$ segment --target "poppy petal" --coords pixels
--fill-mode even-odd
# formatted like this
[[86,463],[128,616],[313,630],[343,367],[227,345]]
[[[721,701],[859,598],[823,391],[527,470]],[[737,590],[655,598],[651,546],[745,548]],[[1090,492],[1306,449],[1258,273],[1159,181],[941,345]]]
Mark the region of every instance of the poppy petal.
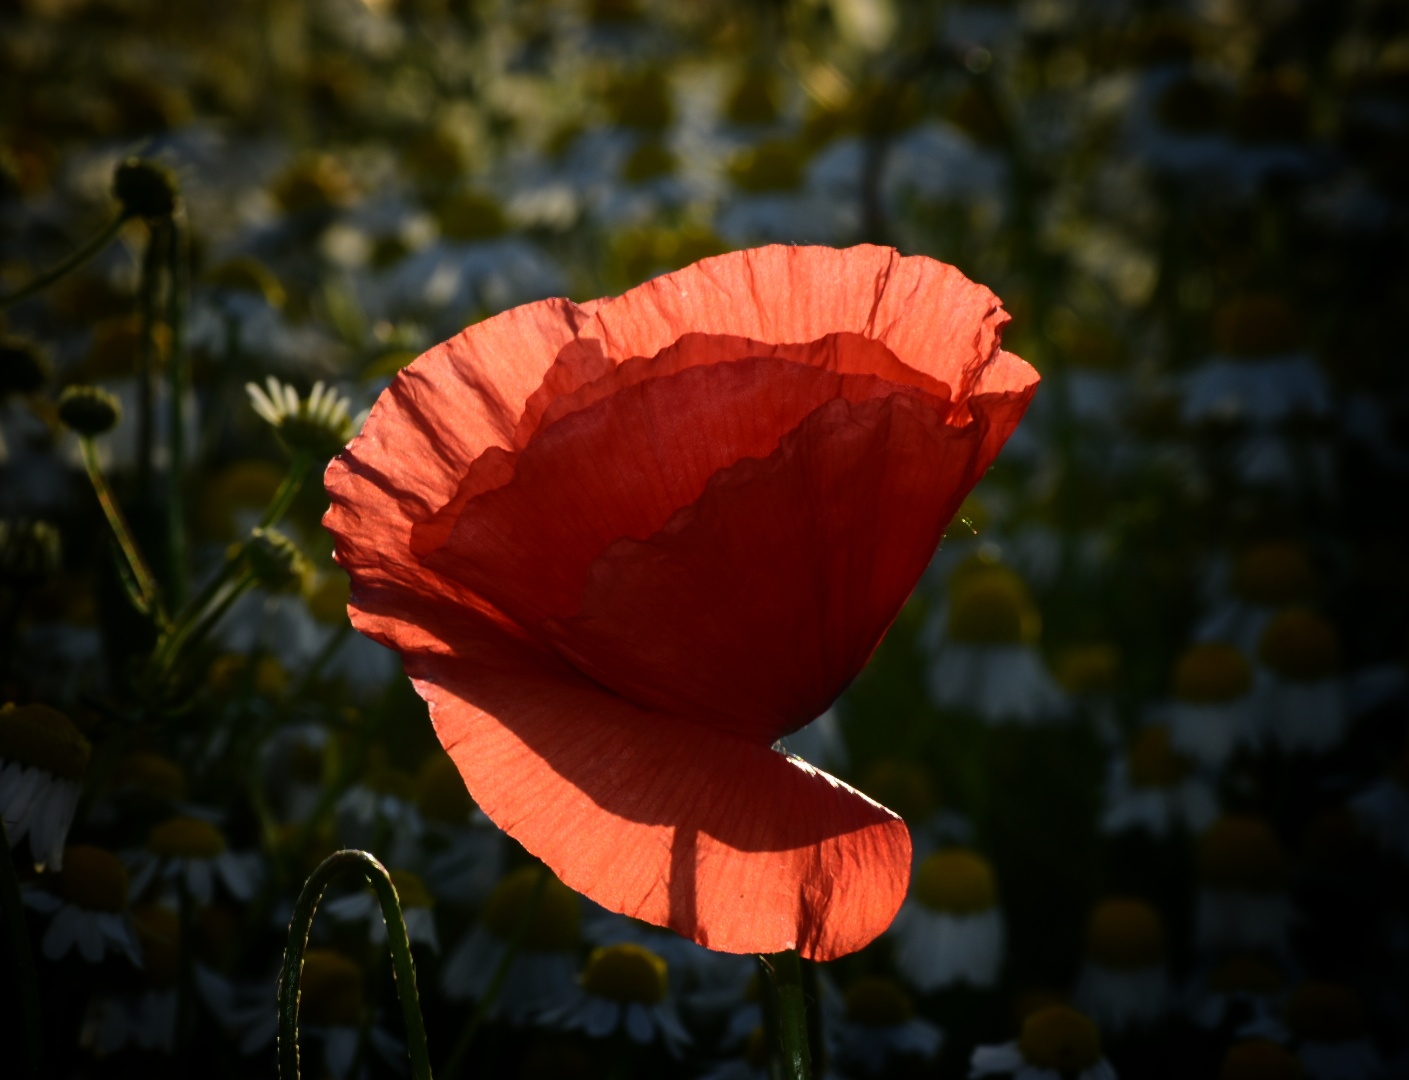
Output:
[[485,619],[460,617],[453,625],[428,627],[431,637],[443,638],[451,651],[410,653],[405,666],[430,708],[438,736],[456,762],[477,805],[571,886],[612,910],[673,929],[705,946],[726,952],[770,952],[794,947],[819,960],[857,950],[884,930],[903,901],[909,877],[910,841],[903,822],[879,805],[799,760],[702,724],[643,710],[595,685],[552,656],[506,636]]
[[577,615],[552,623],[553,643],[581,671],[635,702],[674,713],[710,719],[765,745],[819,716],[860,671],[917,581],[960,502],[989,465],[989,434],[995,427],[1010,429],[1026,406],[1026,393],[975,399],[976,418],[963,428],[952,427],[927,398],[894,394],[856,402],[838,399],[812,413],[766,458],[747,458],[715,474],[701,497],[648,539],[620,539],[592,566]]

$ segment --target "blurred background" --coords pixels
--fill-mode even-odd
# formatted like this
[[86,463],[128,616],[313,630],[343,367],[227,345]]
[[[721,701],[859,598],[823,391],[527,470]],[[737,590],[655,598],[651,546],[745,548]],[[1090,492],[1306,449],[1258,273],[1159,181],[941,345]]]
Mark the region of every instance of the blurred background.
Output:
[[[654,1],[650,0],[10,0],[0,5],[0,295],[11,298],[96,238],[93,256],[0,314],[0,799],[36,967],[48,1075],[273,1075],[274,981],[292,899],[318,859],[342,844],[369,848],[393,870],[410,922],[433,1060],[441,1077],[767,1076],[766,1004],[749,958],[720,957],[577,900],[473,809],[394,656],[351,634],[322,514],[321,468],[400,366],[470,323],[543,296],[606,296],[706,256],[765,243],[882,244],[944,260],[994,289],[1013,316],[1003,343],[1043,372],[1034,408],[956,520],[914,597],[854,687],[789,747],[902,813],[917,840],[913,894],[892,931],[860,954],[809,969],[824,1076],[964,1077],[975,1051],[1003,1075],[1041,1066],[1092,1080],[1104,1058],[1124,1077],[1409,1076],[1409,614],[1409,390],[1401,316],[1409,307],[1409,9],[1395,0]],[[319,914],[303,990],[306,1075],[398,1075],[406,1057],[380,919],[368,896],[346,887]],[[139,570],[111,544],[104,497],[157,568],[180,640],[161,628]],[[19,1055],[30,998],[8,977],[0,988],[0,1037]]]

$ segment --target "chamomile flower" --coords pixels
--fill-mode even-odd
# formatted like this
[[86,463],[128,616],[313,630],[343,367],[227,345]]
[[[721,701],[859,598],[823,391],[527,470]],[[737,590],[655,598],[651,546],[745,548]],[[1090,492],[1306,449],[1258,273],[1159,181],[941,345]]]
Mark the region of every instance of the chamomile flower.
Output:
[[[312,1056],[321,1052],[324,1067],[333,1080],[344,1080],[351,1075],[358,1054],[366,1010],[366,989],[364,972],[354,961],[336,950],[311,948],[305,952],[299,987],[299,1029],[301,1054]],[[241,1049],[249,1054],[268,1046],[277,1031],[277,1018],[271,1005],[246,1012],[253,1022],[249,1030],[259,1038],[244,1039]],[[368,1040],[373,1049],[389,1064],[398,1067],[404,1065],[405,1049],[397,1037],[378,1023],[369,1026]]]
[[622,1029],[636,1043],[645,1045],[660,1042],[674,1056],[679,1057],[691,1040],[668,997],[667,963],[657,954],[640,945],[625,943],[594,948],[579,979],[566,993],[547,1004],[537,1013],[537,1022],[546,1026],[580,1030],[592,1038],[605,1038]]
[[1213,787],[1195,772],[1189,760],[1172,747],[1168,729],[1162,725],[1149,725],[1135,735],[1128,750],[1113,759],[1108,777],[1100,826],[1104,833],[1118,834],[1141,829],[1159,838],[1181,828],[1199,834],[1214,821],[1218,813],[1218,801]]
[[[433,951],[439,952],[439,944],[433,913],[434,901],[420,877],[408,871],[396,869],[389,872],[400,902],[409,940],[413,944],[424,944]],[[371,889],[364,888],[357,891],[325,902],[321,909],[336,921],[366,923],[369,941],[380,946],[386,941],[386,927],[380,903]]]
[[350,400],[318,380],[306,398],[301,398],[293,387],[269,375],[264,389],[252,382],[245,385],[254,411],[273,427],[280,440],[290,452],[305,452],[320,460],[337,454],[356,432],[358,425],[350,414]]
[[1269,621],[1285,607],[1306,603],[1316,588],[1316,573],[1308,554],[1300,544],[1283,541],[1270,541],[1252,545],[1241,552],[1231,564],[1216,574],[1212,587],[1220,597],[1196,631],[1197,641],[1230,642],[1248,655],[1254,653]]
[[424,824],[414,799],[414,781],[409,773],[388,764],[380,758],[374,758],[360,778],[343,793],[336,805],[337,830],[345,846],[367,848],[380,843],[390,862],[401,865],[414,863],[424,829]]
[[1056,1076],[1078,1080],[1115,1080],[1116,1072],[1102,1055],[1100,1035],[1096,1024],[1080,1012],[1064,1006],[1055,1005],[1036,1010],[1025,1017],[1019,1038],[1011,1043],[976,1047],[971,1058],[969,1076],[973,1078],[994,1075],[1010,1075],[1016,1080],[1051,1080]]
[[897,1059],[906,1058],[932,1059],[939,1051],[944,1041],[943,1032],[933,1023],[916,1015],[913,1004],[903,988],[893,980],[877,976],[860,979],[847,988],[844,997],[845,1009],[843,1017],[832,1025],[836,1058],[843,1068],[867,1075],[884,1075]]
[[912,881],[911,892],[892,925],[896,966],[910,983],[924,993],[960,983],[986,988],[995,984],[1004,954],[1005,926],[998,907],[995,875],[988,861],[971,850],[954,847],[935,852],[919,865]]
[[178,1008],[177,985],[181,944],[180,918],[169,908],[155,904],[135,905],[130,915],[141,949],[143,975],[147,984],[139,993],[122,997],[102,996],[90,1000],[80,1032],[80,1044],[98,1057],[109,1055],[129,1045],[170,1054],[174,1046]]
[[1198,764],[1211,769],[1220,769],[1237,748],[1247,743],[1252,735],[1253,712],[1250,694],[1253,684],[1253,669],[1245,655],[1235,647],[1224,643],[1209,642],[1191,646],[1179,659],[1174,674],[1171,700],[1164,706],[1163,717],[1170,734],[1170,743],[1173,748]]
[[37,871],[62,869],[65,840],[78,803],[81,782],[92,751],[88,741],[65,714],[40,704],[17,706],[7,703],[0,711],[0,814],[11,849],[27,838],[32,861]]
[[1293,991],[1285,1006],[1285,1017],[1292,1044],[1309,1080],[1374,1080],[1386,1074],[1385,1063],[1371,1038],[1361,998],[1347,986],[1331,983],[1305,982]]
[[204,819],[193,817],[173,817],[153,827],[149,832],[145,847],[132,856],[132,894],[140,896],[156,881],[178,883],[198,904],[207,905],[213,900],[217,881],[236,899],[247,901],[253,897],[262,876],[261,856],[254,852],[239,853],[229,850],[227,839],[220,829]]
[[1323,752],[1340,741],[1349,722],[1343,682],[1338,676],[1340,652],[1337,630],[1331,623],[1304,609],[1288,609],[1275,616],[1263,630],[1257,650],[1261,667],[1255,687],[1259,731],[1263,741],[1284,752]]
[[1093,910],[1086,929],[1086,957],[1072,994],[1073,1003],[1114,1036],[1133,1028],[1148,1027],[1169,1012],[1172,995],[1169,973],[1165,961],[1165,935],[1163,921],[1158,911],[1148,903],[1134,898],[1115,898],[1104,901]]
[[64,855],[63,870],[46,878],[44,886],[27,887],[22,894],[26,905],[51,917],[41,942],[41,951],[48,960],[59,960],[75,948],[87,963],[99,963],[109,954],[126,956],[133,964],[140,964],[140,948],[128,910],[129,880],[127,871],[118,857],[103,849],[88,844],[67,847]]
[[446,753],[434,752],[422,763],[414,779],[414,799],[425,827],[423,843],[426,854],[425,877],[427,885],[436,897],[454,904],[479,905],[486,899],[502,876],[505,850],[505,835],[476,807],[453,760]]
[[1349,807],[1363,830],[1375,839],[1381,847],[1409,861],[1409,750],[1402,753],[1386,774],[1372,783],[1350,800]]
[[1279,955],[1286,949],[1288,934],[1297,915],[1286,890],[1288,866],[1281,842],[1264,819],[1248,816],[1227,816],[1214,823],[1201,838],[1199,848],[1199,888],[1197,898],[1195,938],[1202,949],[1265,949]]
[[1305,1074],[1300,1063],[1295,1056],[1276,1042],[1268,1039],[1246,1039],[1230,1047],[1223,1060],[1219,1073],[1220,1080],[1302,1080]]
[[1048,671],[1035,644],[1040,634],[1040,617],[1024,585],[1009,569],[993,566],[959,567],[951,581],[946,631],[926,674],[930,698],[939,708],[971,712],[992,724],[1035,724],[1061,717],[1066,708],[1066,697]]
[[[490,1016],[502,1016],[516,1025],[532,1022],[543,1010],[569,995],[576,983],[578,946],[581,940],[581,904],[579,896],[544,869],[528,866],[512,872],[501,881],[484,905],[478,924],[446,956],[441,972],[441,986],[446,995],[455,999],[480,999],[486,993],[517,932],[520,919],[531,913],[521,948],[510,961],[504,982],[491,1006]],[[540,885],[539,875],[548,874]]]
[[1218,1029],[1242,1020],[1257,1028],[1273,1015],[1277,1004],[1286,992],[1286,976],[1278,965],[1254,953],[1236,953],[1206,971],[1194,981],[1188,996],[1188,1012],[1195,1023],[1206,1029]]

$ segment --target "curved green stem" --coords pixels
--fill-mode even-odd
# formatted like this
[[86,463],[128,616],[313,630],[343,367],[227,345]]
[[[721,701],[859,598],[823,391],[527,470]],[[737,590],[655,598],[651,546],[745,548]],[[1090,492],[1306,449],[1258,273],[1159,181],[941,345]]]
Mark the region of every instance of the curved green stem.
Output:
[[300,978],[311,924],[322,895],[334,879],[347,871],[362,875],[377,894],[386,926],[395,977],[404,1019],[413,1080],[432,1080],[425,1032],[415,981],[415,970],[405,923],[395,888],[382,863],[365,851],[341,850],[326,858],[307,880],[294,908],[278,988],[279,1038],[278,1049],[280,1080],[295,1080],[299,1075],[297,1032]]
[[778,1024],[783,1056],[783,1076],[788,1080],[810,1080],[812,1074],[808,1025],[801,959],[796,950],[789,950],[763,957],[763,965],[768,972],[777,998]]
[[55,266],[41,273],[15,292],[0,297],[0,308],[7,307],[37,293],[83,265],[102,250],[113,239],[128,220],[130,215],[121,213],[85,244]]
[[312,464],[312,456],[306,451],[301,450],[295,452],[290,463],[289,469],[259,523],[259,528],[268,528],[277,524],[284,517],[298,493]]
[[538,909],[547,885],[549,871],[545,864],[541,870],[514,928],[513,934],[496,967],[486,991],[479,1001],[469,1023],[442,1068],[443,1080],[455,1080],[475,1035],[484,1022],[506,979],[513,960],[517,957]]
[[103,475],[98,460],[95,443],[91,437],[83,436],[79,440],[82,459],[100,505],[120,548],[144,604],[144,613],[153,615],[161,626],[167,622],[158,586],[138,547],[124,516]]
[[27,1076],[37,1079],[44,1075],[41,1065],[42,1051],[42,1031],[36,970],[30,943],[18,878],[3,820],[0,820],[0,913],[6,926],[12,960],[11,979],[17,986],[21,1007],[25,1049],[23,1057]]

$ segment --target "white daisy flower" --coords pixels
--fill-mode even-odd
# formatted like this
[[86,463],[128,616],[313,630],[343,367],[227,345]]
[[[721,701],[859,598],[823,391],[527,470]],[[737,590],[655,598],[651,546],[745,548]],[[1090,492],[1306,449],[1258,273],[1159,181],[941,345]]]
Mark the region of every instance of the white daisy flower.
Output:
[[0,814],[11,849],[27,838],[33,864],[38,871],[62,869],[65,841],[78,803],[81,782],[91,754],[90,744],[64,713],[40,704],[17,706],[7,703],[0,711]]
[[41,940],[41,951],[48,960],[59,960],[75,948],[87,963],[99,963],[109,954],[125,955],[133,964],[140,965],[140,948],[128,910],[129,886],[127,870],[117,856],[91,845],[73,845],[64,852],[64,869],[51,877],[46,876],[46,887],[26,886],[22,895],[26,905],[50,917],[49,924]]
[[997,904],[996,878],[988,861],[971,850],[955,847],[935,852],[920,864],[912,879],[911,892],[892,925],[896,966],[913,986],[925,993],[960,983],[986,988],[995,985],[1004,955],[1005,926]]
[[637,944],[626,943],[594,948],[579,980],[565,994],[548,1003],[537,1013],[536,1022],[542,1025],[582,1031],[591,1038],[606,1038],[622,1029],[637,1044],[661,1043],[674,1056],[679,1058],[691,1040],[669,998],[666,962],[655,953]]
[[1102,1055],[1099,1029],[1090,1019],[1073,1009],[1062,1006],[1050,1006],[1033,1012],[1026,1017],[1018,1040],[1005,1044],[976,1047],[971,1058],[969,1077],[974,1078],[993,1075],[1010,1075],[1016,1080],[1053,1080],[1058,1076],[1080,1080],[1116,1080],[1116,1072]]
[[1208,1030],[1221,1028],[1239,1016],[1251,1016],[1254,1023],[1271,1018],[1278,1003],[1286,991],[1286,976],[1279,967],[1265,958],[1252,953],[1237,953],[1194,980],[1187,996],[1187,1010],[1194,1022]]
[[1201,949],[1266,949],[1278,956],[1286,951],[1291,924],[1296,920],[1296,911],[1286,890],[1288,865],[1280,840],[1263,819],[1244,816],[1227,816],[1212,825],[1200,839],[1199,860],[1200,885],[1196,901],[1195,940]]
[[[547,1007],[571,993],[578,971],[577,950],[581,940],[581,904],[579,896],[549,873],[522,941],[522,946],[509,963],[506,975],[488,1015],[503,1017],[515,1024],[528,1024]],[[441,971],[442,990],[452,999],[480,999],[487,992],[517,930],[520,918],[539,889],[538,879],[543,870],[530,866],[512,872],[499,883],[482,910],[479,923],[446,956]]]
[[209,905],[214,898],[217,880],[236,900],[247,901],[253,898],[262,877],[262,863],[258,852],[230,852],[225,835],[210,822],[197,817],[173,817],[150,829],[145,847],[129,857],[133,873],[132,889],[134,895],[141,895],[156,881],[177,883],[200,905]]
[[1157,837],[1163,837],[1180,828],[1196,834],[1207,828],[1218,817],[1218,802],[1215,790],[1206,780],[1194,773],[1190,761],[1172,748],[1168,729],[1161,725],[1149,725],[1136,735],[1128,751],[1112,760],[1105,793],[1105,805],[1100,824],[1102,831],[1112,835],[1141,829]]
[[415,863],[425,827],[414,798],[414,781],[411,775],[380,760],[373,760],[358,781],[347,789],[337,802],[335,810],[338,834],[344,846],[366,849],[376,846],[386,861],[400,866]]
[[1364,831],[1371,835],[1381,847],[1396,854],[1403,859],[1409,860],[1409,752],[1403,752],[1386,775],[1375,781],[1349,801],[1349,807]]
[[477,907],[484,902],[502,876],[506,845],[504,834],[475,805],[456,766],[448,754],[437,752],[429,756],[417,771],[414,783],[414,799],[426,828],[422,840],[425,853],[424,880],[435,898],[454,904]]
[[1103,1029],[1117,1035],[1129,1030],[1148,1027],[1169,1012],[1173,993],[1165,957],[1164,922],[1155,908],[1139,899],[1117,898],[1104,901],[1093,910],[1087,925],[1086,959],[1078,975],[1071,1000]]
[[1289,609],[1276,615],[1266,626],[1259,641],[1258,656],[1262,666],[1254,688],[1259,730],[1262,740],[1282,751],[1317,753],[1328,749],[1341,741],[1350,720],[1343,681],[1337,675],[1341,653],[1336,628],[1327,621],[1303,609]]
[[993,724],[1038,724],[1062,717],[1067,709],[1066,697],[1048,671],[1035,643],[1040,635],[1040,618],[1023,583],[1010,571],[1000,566],[960,566],[951,581],[946,632],[928,669],[927,684],[931,701],[940,708],[972,712]]
[[1105,746],[1115,748],[1122,744],[1123,738],[1116,697],[1121,664],[1120,653],[1114,645],[1103,641],[1067,647],[1056,658],[1054,672],[1058,682],[1070,697],[1076,710],[1088,717],[1098,737]]
[[1222,768],[1236,749],[1247,744],[1251,738],[1253,718],[1251,692],[1253,681],[1253,668],[1240,649],[1226,643],[1206,642],[1191,646],[1179,659],[1173,678],[1173,697],[1162,708],[1163,719],[1168,728],[1172,747],[1201,766],[1214,770]]
[[913,1003],[900,985],[885,977],[866,977],[852,984],[845,993],[845,1015],[831,1026],[836,1058],[843,1068],[853,1069],[867,1075],[884,1074],[897,1058],[933,1059],[945,1041],[941,1029],[929,1021],[914,1015]]
[[1288,606],[1308,601],[1315,588],[1316,572],[1302,545],[1281,541],[1254,544],[1241,552],[1231,566],[1221,565],[1209,585],[1216,599],[1213,609],[1196,630],[1195,640],[1207,642],[1228,642],[1250,655],[1256,652],[1263,631],[1276,613]]
[[1219,1072],[1220,1080],[1300,1080],[1305,1075],[1297,1057],[1273,1040],[1256,1038],[1242,1041],[1230,1047],[1225,1056]]
[[[401,904],[408,937],[412,944],[423,944],[436,953],[440,950],[432,908],[434,901],[420,877],[408,871],[397,869],[389,873]],[[325,902],[321,909],[336,921],[365,923],[370,942],[380,945],[387,941],[386,927],[379,899],[369,887]]]
[[1363,1004],[1358,994],[1347,986],[1329,983],[1307,982],[1295,988],[1285,1005],[1285,1018],[1292,1045],[1308,1080],[1376,1080],[1387,1075],[1386,1064],[1371,1039]]

